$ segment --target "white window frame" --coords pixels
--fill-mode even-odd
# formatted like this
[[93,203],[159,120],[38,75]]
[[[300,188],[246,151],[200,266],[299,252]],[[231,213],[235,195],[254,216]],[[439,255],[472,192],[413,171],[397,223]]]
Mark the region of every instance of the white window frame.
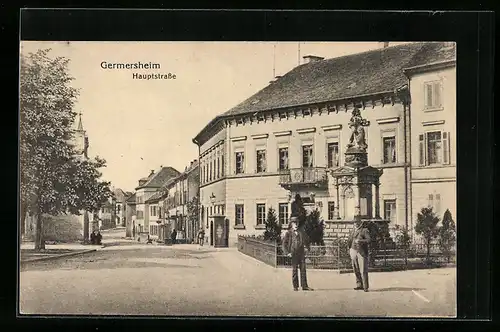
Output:
[[[278,146],[277,150],[278,166],[277,168],[279,172],[280,171],[288,170],[289,169],[290,157],[289,159],[290,149],[288,145],[284,145],[282,146]],[[286,167],[282,169],[280,167],[281,163],[281,159],[280,150],[282,149],[286,149],[287,153],[287,158]]]
[[[280,224],[281,225],[287,225],[289,222],[290,208],[290,204],[287,202],[282,202],[278,203],[278,221]],[[281,212],[281,208],[282,206],[286,206],[286,213],[284,213],[283,220],[283,222],[282,223],[281,217],[282,213]]]
[[338,167],[340,166],[341,150],[340,152],[341,146],[338,137],[331,137],[326,140],[326,145],[325,147],[326,151],[325,156],[326,154],[326,166],[329,167],[330,167],[329,162],[329,145],[332,144],[336,144],[337,146],[337,154],[336,165],[332,165],[331,168]]
[[[236,203],[235,206],[235,226],[245,225],[244,221],[245,217],[245,207],[243,203]],[[241,207],[242,209],[241,219],[241,223],[238,223],[238,207]]]
[[[327,212],[328,220],[333,220],[335,215],[335,211],[339,208],[338,207],[335,201],[331,200],[330,200],[328,201],[327,202]],[[330,218],[330,204],[333,203],[333,207],[334,207],[332,211],[331,211],[333,214],[332,218]]]
[[[424,97],[424,111],[441,110],[443,109],[443,80],[434,80],[432,81],[428,81],[423,83],[424,91],[423,95]],[[432,86],[432,103],[430,106],[428,103],[428,87]],[[438,100],[436,100],[436,91],[438,91]]]
[[[301,147],[301,168],[313,168],[315,164],[314,151],[314,144],[315,143],[307,141],[309,142],[302,142]],[[307,147],[305,146],[309,146],[311,147],[311,151],[312,165],[308,166],[304,166],[304,147]]]
[[[265,146],[257,146],[255,152],[255,159],[256,163],[255,172],[258,173],[263,173],[267,172],[267,150]],[[264,154],[264,162],[263,169],[261,170],[259,170],[259,152],[263,152]]]
[[389,222],[393,224],[397,224],[397,199],[393,198],[388,199],[384,198],[383,203],[384,215],[384,219],[388,219],[386,217],[386,203],[391,202],[389,203],[394,203],[394,216],[393,220],[390,220],[389,218]]
[[[450,132],[436,129],[437,130],[430,130],[422,132],[418,136],[418,164],[421,166],[451,165],[451,155]],[[441,161],[438,163],[429,164],[428,152],[429,147],[428,144],[428,135],[431,133],[435,133],[440,131],[441,137]]]
[[[234,174],[244,174],[245,172],[245,153],[244,149],[235,149],[234,154],[235,161],[234,162]],[[237,154],[241,154],[240,153],[242,154],[242,159],[241,172],[238,172],[237,161]]]
[[[267,206],[266,203],[261,202],[257,202],[255,206],[256,210],[256,225],[264,225],[266,221]],[[259,207],[260,207],[263,206],[264,208],[263,218],[261,223],[259,223],[259,218],[261,217],[259,214]]]

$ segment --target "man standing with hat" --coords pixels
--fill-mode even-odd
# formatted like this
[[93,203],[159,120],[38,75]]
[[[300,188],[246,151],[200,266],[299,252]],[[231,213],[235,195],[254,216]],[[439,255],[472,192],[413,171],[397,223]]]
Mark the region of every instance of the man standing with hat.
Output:
[[298,274],[298,270],[300,267],[300,285],[304,291],[312,291],[313,289],[308,286],[306,273],[305,256],[305,247],[309,252],[309,244],[307,240],[307,237],[302,230],[298,230],[298,223],[294,220],[290,222],[290,226],[283,239],[283,252],[287,257],[291,257],[292,265],[292,282],[294,291],[298,291],[299,283]]
[[357,217],[355,227],[349,237],[348,242],[349,251],[356,280],[356,285],[355,290],[363,290],[368,293],[369,286],[368,273],[369,251],[370,236],[368,228],[365,221],[364,221],[359,217]]

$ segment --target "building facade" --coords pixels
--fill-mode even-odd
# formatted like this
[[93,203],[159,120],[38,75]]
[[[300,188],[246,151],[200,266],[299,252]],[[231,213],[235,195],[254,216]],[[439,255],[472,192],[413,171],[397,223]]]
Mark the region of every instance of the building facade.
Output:
[[[406,69],[405,72],[408,77],[412,100],[411,105],[411,140],[412,154],[410,179],[412,196],[412,204],[410,208],[414,217],[422,208],[428,206],[433,207],[434,212],[442,219],[444,213],[448,208],[453,216],[456,217],[456,160],[456,63],[454,59],[445,61],[436,60],[436,61]],[[451,43],[447,48],[452,48]],[[411,222],[415,223],[415,217]]]
[[136,194],[134,193],[130,193],[130,194],[126,200],[126,237],[131,238],[135,238],[135,233],[136,229],[135,225],[136,221]]
[[[223,214],[230,224],[229,243],[235,243],[238,235],[262,234],[268,210],[273,207],[282,225],[288,224],[291,197],[298,193],[311,205],[319,210],[322,218],[329,224],[352,219],[354,207],[345,206],[347,192],[339,194],[330,171],[344,165],[344,153],[352,133],[348,126],[352,110],[358,107],[363,118],[370,122],[365,131],[368,148],[368,164],[383,171],[380,181],[378,200],[368,203],[380,209],[381,217],[390,221],[390,227],[397,225],[413,228],[416,213],[422,204],[430,204],[432,194],[434,205],[438,196],[443,204],[454,214],[455,187],[454,176],[454,138],[455,114],[454,103],[455,97],[454,66],[427,71],[421,75],[419,69],[435,62],[453,62],[455,58],[455,46],[448,43],[412,43],[326,60],[312,56],[309,62],[297,67],[236,107],[212,120],[192,141],[199,146],[201,221],[210,242],[212,231],[210,217],[215,214]],[[446,104],[443,111],[425,110],[424,85],[435,81],[441,76],[444,86],[453,91],[446,92]],[[425,134],[428,146],[442,146],[442,160],[449,162],[436,168],[435,156],[437,152],[426,152],[423,166],[417,158],[421,151],[432,151],[428,148],[419,150],[418,140],[431,126],[442,126],[441,138],[452,137],[444,143],[438,143],[434,134]],[[447,180],[447,195],[436,192]],[[433,85],[435,99],[440,90]],[[432,190],[424,182],[435,186]]]
[[152,170],[148,177],[143,178],[139,180],[139,185],[135,189],[135,206],[136,210],[135,227],[135,237],[147,237],[150,233],[150,224],[149,220],[150,214],[149,206],[146,201],[151,198],[166,182],[180,174],[180,172],[171,167],[165,167],[161,166],[159,171]]
[[167,234],[175,229],[177,232],[177,237],[180,241],[190,243],[194,241],[199,228],[198,215],[193,215],[191,206],[198,204],[200,172],[199,161],[194,159],[185,169],[183,173],[167,182],[164,187],[167,194],[163,199],[161,203],[164,208],[165,214],[165,221],[167,225]]

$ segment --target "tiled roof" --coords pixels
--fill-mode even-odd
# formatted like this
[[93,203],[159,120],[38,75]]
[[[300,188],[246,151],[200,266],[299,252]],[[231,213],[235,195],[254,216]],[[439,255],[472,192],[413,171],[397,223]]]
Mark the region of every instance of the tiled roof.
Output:
[[184,176],[189,174],[194,171],[199,167],[199,161],[194,161],[192,165],[188,166],[187,170],[186,170],[182,173],[181,173],[177,176],[168,180],[163,184],[162,188],[169,188],[173,186],[177,182]]
[[370,95],[384,92],[393,91],[406,83],[407,79],[403,71],[406,68],[435,62],[455,59],[455,46],[450,47],[450,43],[442,42],[421,42],[405,44],[339,57],[303,64],[293,69],[249,98],[214,119],[200,132],[199,136],[219,119],[244,114],[252,114],[256,112],[325,102],[351,98],[364,95]]
[[152,188],[159,188],[169,179],[177,176],[181,173],[171,167],[162,167],[161,170],[155,173],[150,176],[148,181],[142,185],[135,189],[147,187]]
[[130,194],[132,195],[126,199],[126,202],[129,203],[135,203],[136,201],[136,193],[132,193],[134,194]]
[[156,191],[151,197],[144,202],[149,203],[150,203],[158,201],[162,198],[163,192],[161,191]]
[[405,68],[454,58],[454,49],[450,50],[445,43],[411,43],[390,47],[304,64],[295,68],[277,80],[238,105],[221,115],[228,116],[266,110],[318,103],[383,92],[391,91],[405,84],[407,80],[403,72]]

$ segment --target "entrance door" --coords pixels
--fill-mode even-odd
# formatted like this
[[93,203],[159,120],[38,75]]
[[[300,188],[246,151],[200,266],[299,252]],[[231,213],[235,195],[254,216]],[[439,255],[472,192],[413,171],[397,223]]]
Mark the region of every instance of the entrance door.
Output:
[[214,244],[214,224],[213,219],[210,223],[210,245],[213,246]]
[[229,224],[229,219],[225,219],[225,244],[227,248],[229,245],[229,233],[230,229]]

